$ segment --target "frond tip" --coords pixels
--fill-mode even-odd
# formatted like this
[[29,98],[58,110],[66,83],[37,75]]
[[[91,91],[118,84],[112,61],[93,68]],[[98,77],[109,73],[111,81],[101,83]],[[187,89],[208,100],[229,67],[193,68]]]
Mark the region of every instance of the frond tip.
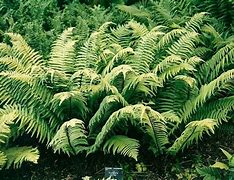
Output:
[[139,154],[139,150],[138,150],[140,146],[139,141],[135,139],[130,138],[126,136],[120,135],[116,135],[107,140],[105,144],[104,145],[103,149],[105,153],[111,153],[115,155],[116,154],[122,154],[122,155],[130,157],[136,160],[137,160],[138,154]]
[[182,150],[189,146],[195,141],[197,142],[198,140],[202,138],[204,132],[208,134],[209,136],[210,132],[214,134],[214,130],[218,123],[216,120],[212,119],[205,119],[203,120],[197,121],[193,121],[188,124],[180,137],[176,139],[176,140],[173,145],[168,149],[169,153],[174,155],[175,154],[181,150]]

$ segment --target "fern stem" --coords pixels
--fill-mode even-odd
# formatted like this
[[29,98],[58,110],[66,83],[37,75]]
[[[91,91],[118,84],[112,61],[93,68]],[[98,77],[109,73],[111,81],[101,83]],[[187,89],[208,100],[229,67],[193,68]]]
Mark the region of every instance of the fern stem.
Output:
[[71,141],[69,135],[69,131],[68,133],[69,130],[67,126],[66,125],[65,130],[68,141],[69,146],[70,146],[72,151],[75,156],[76,152],[74,148],[71,143]]
[[151,119],[148,114],[149,110],[148,111],[147,113],[147,111],[146,109],[147,114],[146,112],[147,115],[148,117],[151,124],[151,125],[154,135],[155,139],[154,137],[155,141],[154,139],[156,146],[157,144],[157,146],[159,153],[160,154],[161,154],[161,150],[157,139],[157,133],[155,132],[155,128],[153,128],[153,123]]

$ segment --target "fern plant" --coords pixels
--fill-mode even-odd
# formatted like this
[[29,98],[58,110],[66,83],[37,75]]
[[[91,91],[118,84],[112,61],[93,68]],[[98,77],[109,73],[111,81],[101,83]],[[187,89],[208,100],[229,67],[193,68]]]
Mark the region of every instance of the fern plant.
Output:
[[[0,78],[1,88],[0,99],[2,104],[7,104],[10,110],[16,113],[16,121],[12,122],[16,127],[15,134],[28,133],[38,138],[40,142],[45,142],[57,152],[62,152],[72,155],[83,152],[88,154],[100,151],[107,153],[120,154],[137,159],[143,143],[154,156],[167,153],[176,154],[199,140],[206,134],[214,133],[223,123],[232,123],[230,114],[233,110],[233,84],[234,73],[232,60],[234,55],[233,46],[233,41],[225,39],[206,21],[207,13],[200,13],[195,15],[183,24],[173,27],[158,26],[148,27],[132,20],[121,26],[111,22],[104,23],[98,30],[93,32],[84,44],[76,50],[75,45],[76,41],[73,37],[74,28],[70,28],[64,31],[53,44],[49,59],[45,60],[29,47],[20,35],[10,34],[12,45],[1,44],[0,58],[1,68]],[[223,42],[212,48],[218,35]]]
[[[71,75],[72,80],[70,90],[75,90],[84,97],[89,114],[82,120],[86,127],[88,143],[84,147],[88,154],[102,149],[106,152],[120,153],[136,159],[142,139],[131,133],[132,129],[143,135],[144,139],[148,139],[148,149],[156,155],[166,153],[175,154],[199,140],[205,133],[209,135],[225,121],[230,121],[229,115],[232,111],[232,90],[231,85],[233,77],[232,60],[233,54],[233,42],[225,43],[215,51],[202,42],[206,37],[209,42],[206,29],[206,13],[201,13],[194,16],[181,27],[170,29],[160,26],[150,29],[134,21],[130,21],[125,25],[121,25],[114,28],[112,23],[106,23],[97,31],[93,33],[78,53],[78,57],[74,63],[77,72]],[[211,69],[213,63],[220,63],[213,75],[207,78],[204,74]],[[60,145],[53,139],[51,145],[57,152]],[[83,132],[83,127],[77,126],[77,132]],[[77,152],[83,149],[79,147],[70,153]],[[222,96],[224,90],[228,97]],[[184,131],[180,136],[179,131]]]

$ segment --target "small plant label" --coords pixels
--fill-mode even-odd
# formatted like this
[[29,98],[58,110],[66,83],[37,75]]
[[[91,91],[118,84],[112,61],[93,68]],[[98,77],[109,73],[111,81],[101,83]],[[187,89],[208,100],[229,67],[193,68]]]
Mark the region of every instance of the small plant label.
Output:
[[105,178],[107,178],[111,177],[112,179],[119,180],[123,180],[123,169],[121,168],[105,167]]

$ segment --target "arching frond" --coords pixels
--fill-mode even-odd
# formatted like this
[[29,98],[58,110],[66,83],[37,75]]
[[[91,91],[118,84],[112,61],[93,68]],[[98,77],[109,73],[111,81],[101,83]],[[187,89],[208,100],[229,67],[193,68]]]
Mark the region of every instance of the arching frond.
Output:
[[130,138],[126,136],[118,135],[112,137],[106,141],[103,147],[103,151],[106,153],[110,153],[114,155],[117,154],[121,154],[121,155],[130,157],[136,160],[137,160],[138,155],[139,153],[139,149],[140,145],[138,140]]
[[5,108],[7,109],[0,109],[0,143],[3,144],[1,143],[6,143],[6,140],[8,140],[11,132],[11,130],[10,126],[13,124],[17,117],[16,113],[13,109],[9,108]]
[[50,147],[51,145],[54,151],[54,152],[58,152],[60,153],[61,151],[69,155],[72,154],[74,155],[78,153],[83,151],[88,144],[87,139],[87,137],[83,121],[78,119],[71,119],[63,124],[57,132],[51,141],[49,145]]
[[12,33],[7,33],[8,37],[9,35],[11,39],[11,41],[13,45],[10,50],[10,53],[7,54],[8,56],[15,57],[19,59],[21,64],[25,67],[26,70],[33,65],[36,66],[40,66],[44,64],[40,55],[31,48],[26,42],[21,35]]
[[227,67],[233,64],[234,54],[234,43],[230,43],[225,46],[217,51],[212,57],[212,58],[204,63],[199,70],[198,74],[202,77],[200,77],[201,80],[199,81],[204,81],[204,83],[208,83],[209,82],[220,75],[220,71],[221,72]]
[[230,118],[228,114],[230,112],[234,109],[234,96],[230,96],[228,97],[220,98],[216,100],[214,100],[210,102],[205,103],[204,105],[199,108],[198,108],[197,112],[193,115],[193,117],[200,118],[204,118],[208,117],[211,118],[216,119],[220,122],[224,121],[228,121],[229,117]]
[[161,78],[161,82],[164,82],[180,73],[182,71],[186,71],[190,72],[195,71],[195,68],[191,65],[187,63],[181,63],[181,64],[170,66],[164,71],[160,74],[159,75],[160,80]]
[[52,48],[49,61],[48,62],[48,66],[53,69],[59,71],[66,72],[64,73],[70,74],[74,72],[74,66],[75,60],[74,62],[75,54],[75,49],[74,44],[75,46],[75,42],[72,38],[73,30],[73,28],[68,28],[60,35],[54,43],[52,47]]
[[82,69],[77,71],[71,76],[71,80],[77,87],[81,88],[83,86],[89,86],[93,84],[96,84],[96,82],[100,81],[100,76],[95,70],[88,68],[84,68],[86,69]]
[[208,84],[202,86],[198,95],[199,96],[197,96],[191,100],[187,101],[183,108],[181,112],[181,118],[186,121],[190,117],[192,113],[196,111],[196,109],[205,103],[219,88],[227,82],[234,77],[234,70],[230,70],[223,73],[217,78],[212,81]]
[[201,12],[196,14],[189,20],[189,21],[185,23],[186,25],[185,24],[185,29],[189,30],[187,31],[191,31],[198,32],[201,28],[201,24],[202,26],[204,21],[204,17],[205,17],[207,13],[205,12]]
[[195,49],[196,45],[200,40],[199,38],[199,34],[195,32],[189,32],[181,36],[177,42],[173,43],[171,47],[169,47],[168,52],[171,56],[172,54],[181,56],[183,58],[189,58],[193,56],[193,50]]
[[91,133],[97,130],[98,126],[104,125],[103,124],[108,117],[109,114],[109,116],[118,109],[128,105],[128,104],[125,100],[121,95],[109,95],[111,96],[106,96],[101,103],[99,107],[99,108],[91,119],[90,118],[89,124],[89,128]]
[[128,13],[130,15],[138,17],[143,17],[150,18],[151,16],[149,12],[145,10],[139,9],[135,6],[133,5],[129,6],[123,5],[118,5],[117,8],[124,12]]
[[129,53],[133,54],[134,52],[132,48],[128,47],[129,48],[125,48],[118,51],[108,63],[102,72],[103,76],[104,75],[111,71],[116,63],[117,63],[118,60],[123,58],[129,54]]
[[33,162],[33,163],[37,164],[37,162],[39,158],[39,152],[37,148],[30,147],[24,146],[22,147],[15,147],[9,148],[3,151],[7,159],[5,166],[6,169],[10,168],[12,165],[14,168],[18,168],[21,167],[22,163],[25,161]]
[[149,33],[142,37],[141,38],[135,51],[135,57],[134,55],[132,59],[130,59],[128,63],[132,66],[135,71],[141,74],[143,73],[147,73],[150,71],[150,67],[151,63],[156,59],[154,59],[155,53],[155,47],[161,35],[163,35],[163,33],[162,32],[154,31],[150,31]]
[[217,125],[217,124],[216,120],[212,119],[205,119],[203,120],[197,121],[193,121],[188,124],[183,132],[180,137],[176,139],[174,143],[168,150],[169,153],[174,155],[178,152],[185,149],[187,147],[191,145],[194,141],[197,142],[198,142],[198,140],[202,138],[203,134],[203,133],[207,133],[209,136],[211,131],[211,133],[214,133],[214,130]]
[[138,93],[146,95],[152,95],[154,94],[154,90],[158,89],[157,88],[162,86],[162,82],[160,80],[155,74],[151,73],[145,73],[147,74],[142,74],[137,76],[133,74],[133,75],[129,77],[130,78],[126,80],[126,84],[121,94],[128,100],[132,97]]
[[157,112],[151,109],[150,107],[139,104],[135,105],[133,105],[127,106],[113,113],[106,122],[101,131],[97,136],[94,144],[90,147],[89,152],[90,153],[95,152],[104,142],[104,140],[109,133],[114,130],[116,126],[120,125],[123,122],[127,120],[132,124],[135,126],[142,126],[142,130],[145,129],[145,131],[152,141],[150,148],[155,154],[162,153],[163,148],[166,143],[168,142],[167,137],[166,129],[163,117]]
[[1,151],[0,152],[0,170],[4,167],[7,161],[7,158],[5,154]]

